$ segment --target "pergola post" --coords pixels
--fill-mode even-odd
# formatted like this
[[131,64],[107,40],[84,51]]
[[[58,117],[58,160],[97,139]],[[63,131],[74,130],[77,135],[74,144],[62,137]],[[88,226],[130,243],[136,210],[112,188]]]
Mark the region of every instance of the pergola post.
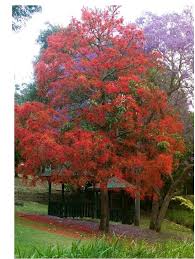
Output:
[[48,215],[50,215],[50,209],[51,195],[51,182],[49,178],[48,183]]
[[65,200],[64,191],[64,183],[62,183],[62,200],[63,204]]
[[126,215],[125,207],[125,203],[124,190],[122,190],[120,191],[121,197],[121,220],[122,224],[123,224],[127,223],[125,221],[126,217],[125,213]]
[[96,203],[98,203],[97,199],[99,198],[97,196],[98,194],[94,188],[94,218],[97,218],[97,210],[98,204]]
[[135,226],[139,226],[140,224],[140,194],[137,190],[135,198],[135,217],[134,224]]
[[65,203],[64,187],[64,183],[62,183],[62,193],[61,191],[62,199],[61,207],[60,211],[61,209],[60,216],[63,217],[64,217],[64,213]]

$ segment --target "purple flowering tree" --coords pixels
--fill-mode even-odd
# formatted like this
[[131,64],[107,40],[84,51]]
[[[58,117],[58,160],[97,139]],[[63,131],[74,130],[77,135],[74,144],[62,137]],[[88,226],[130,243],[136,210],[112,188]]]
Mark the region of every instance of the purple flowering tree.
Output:
[[159,79],[158,74],[156,74],[159,86],[163,88],[167,93],[170,97],[177,92],[184,92],[188,97],[192,95],[193,91],[193,85],[192,81],[194,60],[193,61],[194,53],[193,47],[194,45],[194,36],[193,21],[192,8],[186,8],[181,14],[175,13],[166,14],[159,16],[147,12],[145,16],[140,18],[136,21],[138,25],[144,29],[145,36],[146,40],[145,49],[146,51],[157,50],[162,54],[162,61],[166,69],[162,77],[162,72]]
[[188,7],[181,13],[171,13],[158,16],[151,13],[146,13],[144,17],[139,18],[136,22],[144,31],[146,41],[145,42],[145,51],[148,52],[156,50],[160,52],[162,56],[161,61],[164,68],[163,70],[151,70],[150,78],[150,82],[166,91],[169,100],[179,113],[185,125],[185,134],[184,136],[190,150],[191,151],[186,152],[186,157],[182,158],[180,165],[173,175],[172,179],[167,179],[165,186],[161,191],[157,190],[153,190],[157,194],[159,198],[158,200],[153,200],[150,224],[150,228],[160,232],[162,222],[164,218],[171,199],[182,186],[185,182],[187,178],[192,171],[192,161],[191,161],[193,145],[193,125],[192,114],[189,110],[193,94],[193,89],[194,45],[194,36],[193,21],[192,8]]

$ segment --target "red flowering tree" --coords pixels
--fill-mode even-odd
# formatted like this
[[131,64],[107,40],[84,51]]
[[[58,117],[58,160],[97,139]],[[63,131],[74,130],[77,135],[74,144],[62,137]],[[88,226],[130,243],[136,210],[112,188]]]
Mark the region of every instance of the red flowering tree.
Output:
[[33,183],[39,180],[45,168],[50,167],[55,168],[65,162],[64,156],[64,152],[63,147],[59,141],[59,133],[61,122],[60,115],[56,111],[44,104],[36,102],[28,102],[22,105],[16,105],[15,110],[15,130],[16,148],[19,152],[21,156],[21,163],[17,166],[17,171],[21,173],[24,179],[28,179],[29,175]]
[[[83,9],[81,22],[73,18],[68,27],[48,37],[48,47],[43,51],[39,61],[35,67],[39,93],[48,99],[48,105],[53,112],[59,114],[60,131],[56,134],[56,123],[48,133],[54,144],[53,157],[50,153],[40,162],[46,163],[48,157],[54,168],[58,164],[65,164],[59,176],[72,183],[82,184],[86,181],[100,182],[101,196],[101,216],[100,229],[108,231],[109,227],[108,208],[108,198],[107,181],[110,176],[117,176],[126,179],[135,185],[137,194],[143,196],[152,194],[154,188],[161,188],[163,184],[163,175],[171,174],[176,163],[174,156],[176,152],[183,152],[183,144],[182,139],[178,137],[182,131],[182,126],[167,103],[166,95],[156,87],[147,87],[147,75],[151,68],[158,65],[158,53],[154,52],[146,54],[143,49],[144,39],[142,31],[133,25],[123,23],[123,19],[118,17],[118,6],[112,6],[104,10],[94,9],[96,10]],[[34,145],[30,148],[24,149],[23,156],[25,157],[28,151],[37,150]],[[32,134],[32,138],[36,139],[37,146],[41,135]],[[22,147],[26,145],[25,141],[20,141]],[[50,116],[52,123],[57,122]]]

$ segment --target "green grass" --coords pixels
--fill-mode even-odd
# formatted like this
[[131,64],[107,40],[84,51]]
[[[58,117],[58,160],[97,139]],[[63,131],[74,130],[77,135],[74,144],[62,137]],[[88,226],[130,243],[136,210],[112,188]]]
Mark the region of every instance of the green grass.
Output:
[[179,209],[171,209],[169,210],[168,211],[166,217],[170,220],[176,223],[187,227],[193,229],[194,225],[194,215],[193,211],[183,209],[177,210]]
[[[20,192],[37,193],[43,193],[48,192],[48,183],[46,182],[39,182],[35,185],[37,186],[31,186],[24,183],[21,178],[17,177],[15,177],[15,190],[16,192]],[[61,185],[59,184],[52,184],[52,190],[53,192],[57,191],[61,191]]]
[[148,244],[144,242],[137,242],[115,237],[111,239],[105,238],[107,237],[103,237],[84,243],[77,241],[72,242],[71,246],[67,246],[55,245],[46,247],[44,246],[40,246],[30,250],[26,247],[25,249],[18,246],[16,250],[16,257],[19,258],[25,257],[28,258],[41,258],[39,257],[49,258],[108,258],[147,258],[193,258],[193,243],[185,242],[173,242],[173,241],[161,243],[152,244]]
[[[86,257],[116,257],[143,258],[157,258],[161,257],[166,258],[193,258],[193,233],[190,229],[167,220],[163,221],[162,232],[169,233],[174,233],[183,238],[183,241],[177,241],[173,240],[160,242],[152,244],[149,244],[145,242],[135,241],[128,239],[119,239],[115,237],[109,239],[99,237],[95,240],[92,239],[79,241],[79,239],[75,239],[40,230],[24,224],[23,219],[16,217],[15,230],[15,253],[17,258],[43,258],[41,257],[48,258],[73,257],[77,258]],[[43,205],[33,202],[24,202],[24,206],[16,206],[16,211],[40,214],[47,214],[47,205]],[[149,222],[149,217],[141,215],[141,228],[148,228]],[[32,224],[40,225],[41,223],[37,222]]]
[[23,202],[24,206],[15,206],[15,211],[17,212],[32,213],[32,214],[47,215],[48,213],[48,206],[44,204],[41,204],[36,202],[32,202],[28,201],[29,202]]
[[[183,238],[192,239],[193,237],[193,233],[191,229],[181,225],[177,224],[170,218],[170,220],[165,219],[163,222],[161,232],[168,233],[173,233],[183,237]],[[24,206],[15,206],[15,208],[16,212],[20,212],[36,214],[43,215],[47,215],[47,205],[39,204],[41,203],[31,202],[24,202]],[[143,228],[147,228],[148,230],[149,222],[149,216],[143,215],[143,212],[141,215],[141,227]],[[175,212],[176,216],[180,215],[180,212]],[[92,220],[98,222],[100,221],[97,219]],[[111,222],[117,224],[119,223],[113,222]]]
[[[177,224],[176,223],[166,219],[165,218],[162,224],[161,232],[164,233],[168,233],[177,235],[183,238],[184,239],[188,239],[193,240],[193,231],[191,229],[181,225]],[[150,220],[150,218],[149,217],[145,215],[141,215],[141,222],[140,227],[144,228],[148,228]]]
[[29,257],[33,255],[36,251],[38,249],[44,249],[45,251],[49,247],[57,246],[70,247],[75,239],[67,237],[68,238],[59,235],[36,229],[30,226],[25,225],[23,221],[17,218],[16,217],[15,226],[15,250],[17,257]]

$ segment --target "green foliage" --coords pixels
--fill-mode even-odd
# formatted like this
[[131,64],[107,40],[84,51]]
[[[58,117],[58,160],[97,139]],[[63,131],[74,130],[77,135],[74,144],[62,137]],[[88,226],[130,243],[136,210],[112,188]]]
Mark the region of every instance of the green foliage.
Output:
[[157,145],[157,149],[158,148],[160,152],[166,152],[168,149],[170,145],[167,141],[161,141],[163,142],[159,142]]
[[110,239],[104,236],[102,238],[98,238],[89,242],[85,243],[81,243],[80,241],[74,241],[70,247],[57,245],[56,246],[42,247],[39,246],[35,247],[33,252],[26,249],[24,247],[16,246],[16,256],[20,258],[23,257],[29,258],[30,257],[37,258],[41,257],[48,258],[85,258],[175,258],[184,258],[182,257],[188,258],[193,257],[193,243],[185,241],[184,242],[178,241],[172,241],[154,244],[147,244],[146,242],[142,242],[128,241],[122,238],[114,237]]
[[38,96],[38,92],[36,84],[33,81],[32,83],[26,84],[22,84],[22,86],[16,85],[15,88],[15,102],[18,104],[22,104],[26,102],[37,101],[46,103],[47,101],[47,99],[46,98],[42,98]]
[[96,131],[97,130],[96,126],[86,121],[82,121],[81,123],[81,127],[86,130],[92,131]]
[[62,132],[64,132],[68,131],[72,129],[74,125],[72,122],[68,122],[64,123],[63,127],[61,129]]
[[40,12],[42,11],[42,7],[38,5],[13,5],[12,8],[12,19],[13,17],[12,24],[12,30],[16,31],[20,30],[25,23],[28,19],[32,18],[32,14],[37,13],[35,12]]
[[123,114],[125,111],[126,113],[126,108],[123,106],[118,106],[117,109],[117,116],[119,116]]
[[21,160],[21,156],[18,150],[15,149],[15,166],[17,166]]
[[[36,186],[32,186],[30,185],[24,184],[23,180],[21,178],[17,177],[16,179],[15,177],[15,192],[24,193],[31,193],[32,195],[38,193],[47,193],[48,191],[48,183],[47,181],[41,182],[37,182]],[[61,184],[52,184],[52,193],[59,193],[57,192],[61,191]],[[37,206],[39,206],[38,203]]]
[[180,206],[181,206],[192,211],[194,210],[194,205],[192,201],[183,197],[184,196],[176,196],[172,198],[173,201],[177,201],[180,202]]
[[174,154],[174,157],[177,159],[181,159],[183,156],[181,152],[180,151],[176,151]]
[[117,106],[114,113],[108,113],[106,117],[106,119],[109,125],[110,130],[111,129],[113,125],[120,121],[121,116],[125,111],[126,113],[126,109],[125,107],[121,105],[122,106]]
[[180,210],[176,209],[169,209],[167,212],[167,213],[166,217],[170,220],[176,223],[191,229],[193,230],[194,228],[194,215],[193,211],[181,209]]
[[45,49],[48,47],[48,43],[47,42],[48,36],[52,35],[53,33],[57,32],[61,29],[60,26],[56,25],[52,25],[51,23],[46,23],[47,27],[45,30],[41,30],[41,31],[37,39],[37,43],[40,44],[41,48],[41,52],[44,48]]
[[87,102],[89,97],[88,96],[83,90],[82,87],[79,87],[78,89],[71,91],[70,95],[69,96],[71,100],[73,106],[73,108],[75,104],[76,106],[76,104],[80,106],[77,107],[79,108],[81,107],[83,103]]
[[194,195],[185,195],[184,198],[186,198],[190,200],[190,201],[194,203]]
[[112,114],[108,114],[106,117],[106,120],[109,126],[109,129],[111,129],[113,125],[114,124],[118,122],[118,120],[117,116],[113,116]]
[[194,225],[194,208],[193,199],[191,200],[185,197],[181,196],[176,196],[174,197],[173,197],[170,204],[170,208],[167,213],[167,218],[172,221],[176,223],[187,227],[192,229],[193,231]]
[[[192,229],[174,222],[174,221],[169,219],[169,217],[168,217],[170,212],[168,212],[173,210],[169,208],[166,214],[166,219],[163,220],[161,231],[162,234],[166,233],[166,235],[172,235],[181,237],[184,240],[188,239],[189,240],[193,240],[193,234]],[[142,211],[141,216],[141,222],[140,227],[146,229],[148,229],[148,227],[150,223],[150,219],[148,215],[144,215],[144,211]],[[180,210],[177,210],[176,214],[180,214]]]
[[118,77],[117,73],[116,68],[111,68],[107,70],[107,72],[106,70],[102,76],[102,80],[105,81],[114,81],[118,79]]
[[42,215],[47,215],[48,213],[48,206],[44,204],[41,204],[36,202],[32,202],[28,201],[29,202],[24,202],[24,206],[15,206],[15,211],[17,212],[30,213]]
[[151,68],[148,70],[148,85],[149,83],[151,87],[158,85],[156,82],[157,78],[161,75],[160,71],[155,67]]

